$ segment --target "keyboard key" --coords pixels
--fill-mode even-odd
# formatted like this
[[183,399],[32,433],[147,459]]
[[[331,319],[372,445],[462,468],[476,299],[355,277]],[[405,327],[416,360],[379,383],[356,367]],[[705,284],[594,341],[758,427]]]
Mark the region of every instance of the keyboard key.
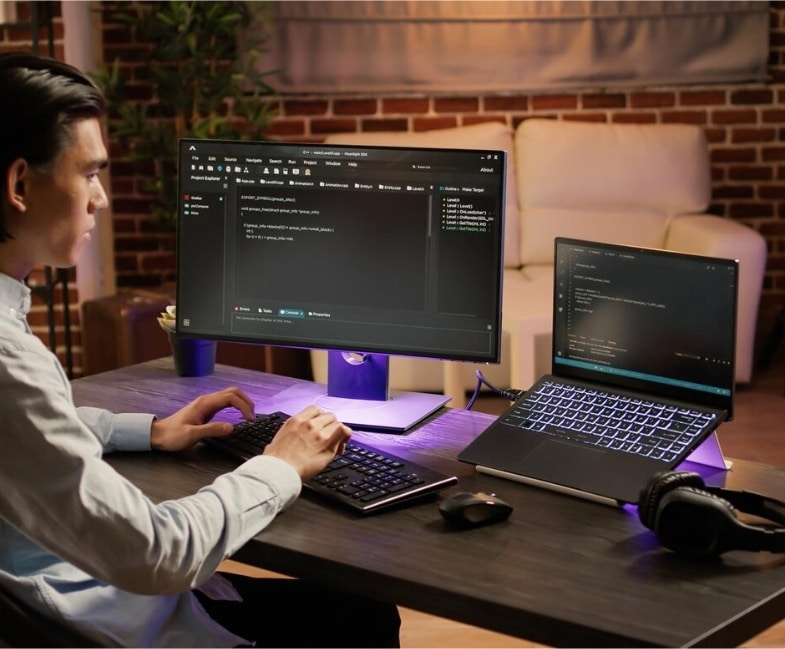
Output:
[[508,425],[540,431],[549,435],[578,442],[583,444],[633,453],[647,457],[668,459],[676,456],[693,436],[701,434],[713,421],[713,415],[692,409],[583,387],[546,381],[534,391],[527,393],[512,412],[507,413],[502,421]]

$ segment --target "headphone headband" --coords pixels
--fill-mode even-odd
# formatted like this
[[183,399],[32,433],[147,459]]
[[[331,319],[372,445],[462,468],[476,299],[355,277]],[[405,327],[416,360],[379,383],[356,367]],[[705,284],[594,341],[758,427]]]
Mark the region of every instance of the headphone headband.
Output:
[[714,487],[704,487],[705,490],[726,500],[740,511],[766,519],[785,527],[785,502],[754,492]]

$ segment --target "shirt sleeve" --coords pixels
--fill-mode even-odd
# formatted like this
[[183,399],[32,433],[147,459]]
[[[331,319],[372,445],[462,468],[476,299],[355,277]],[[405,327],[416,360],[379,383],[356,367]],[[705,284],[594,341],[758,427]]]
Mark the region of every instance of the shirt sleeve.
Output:
[[132,592],[155,594],[183,592],[205,581],[225,559],[265,527],[300,494],[301,482],[295,469],[277,457],[261,456],[252,459],[193,494],[179,499],[155,503],[102,459],[104,450],[142,448],[141,436],[149,446],[150,415],[114,415],[106,411],[73,407],[69,384],[58,369],[54,357],[41,345],[16,341],[11,345],[0,342],[0,422],[0,516],[36,542],[100,580]]
[[80,407],[76,409],[80,419],[96,436],[102,445],[104,452],[150,450],[150,440],[151,424],[155,417],[151,414],[135,413],[113,413],[107,410],[91,407]]

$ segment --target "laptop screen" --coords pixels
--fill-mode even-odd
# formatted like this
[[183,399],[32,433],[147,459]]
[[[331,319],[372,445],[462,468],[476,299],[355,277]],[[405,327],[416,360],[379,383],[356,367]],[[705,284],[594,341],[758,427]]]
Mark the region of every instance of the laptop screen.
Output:
[[555,244],[556,280],[554,284],[553,374],[591,380],[726,410],[731,419],[734,389],[738,262],[734,260],[561,238],[557,238]]

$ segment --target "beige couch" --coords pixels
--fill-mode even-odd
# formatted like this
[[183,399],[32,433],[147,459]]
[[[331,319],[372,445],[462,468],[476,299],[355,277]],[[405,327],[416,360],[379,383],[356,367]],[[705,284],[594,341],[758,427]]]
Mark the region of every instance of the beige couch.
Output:
[[[451,405],[459,406],[476,383],[473,370],[477,366],[497,387],[527,388],[538,375],[550,370],[550,340],[552,303],[553,239],[558,235],[638,245],[739,259],[740,265],[739,307],[737,325],[736,382],[748,383],[752,375],[754,337],[767,250],[763,236],[739,222],[706,213],[711,197],[710,163],[703,131],[698,126],[669,124],[612,124],[562,121],[534,118],[523,121],[515,131],[497,122],[416,133],[400,132],[338,134],[327,138],[328,143],[498,149],[509,151],[505,223],[502,364],[485,366],[397,357],[391,358],[391,388],[446,393],[454,399]],[[316,381],[326,382],[325,353],[311,352]]]

